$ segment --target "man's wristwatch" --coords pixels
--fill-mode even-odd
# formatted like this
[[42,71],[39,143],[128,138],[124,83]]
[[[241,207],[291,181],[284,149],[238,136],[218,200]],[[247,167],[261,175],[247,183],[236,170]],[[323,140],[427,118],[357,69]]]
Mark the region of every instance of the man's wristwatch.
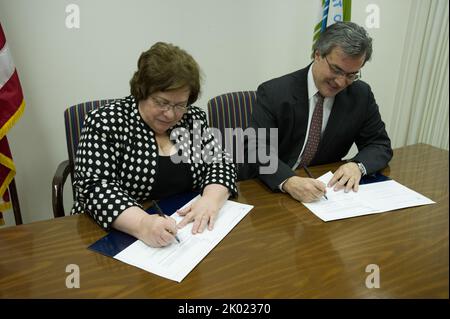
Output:
[[361,173],[361,176],[365,176],[367,174],[366,169],[362,163],[358,161],[349,161],[355,163],[356,163]]

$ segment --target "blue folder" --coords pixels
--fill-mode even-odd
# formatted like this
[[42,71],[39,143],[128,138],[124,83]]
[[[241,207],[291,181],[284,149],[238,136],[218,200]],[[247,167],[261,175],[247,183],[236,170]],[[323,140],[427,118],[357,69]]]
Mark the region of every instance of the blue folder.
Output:
[[[137,240],[135,237],[114,229],[112,229],[109,233],[87,248],[91,250],[112,258]],[[171,216],[177,209],[183,206],[199,194],[199,192],[193,192],[195,191],[174,195],[159,201],[158,204],[164,213]],[[151,206],[146,212],[150,214],[154,214],[158,212],[155,207]]]
[[373,183],[378,182],[380,182],[390,180],[390,178],[378,172],[376,172],[376,173],[368,175],[362,177],[360,181],[360,185]]

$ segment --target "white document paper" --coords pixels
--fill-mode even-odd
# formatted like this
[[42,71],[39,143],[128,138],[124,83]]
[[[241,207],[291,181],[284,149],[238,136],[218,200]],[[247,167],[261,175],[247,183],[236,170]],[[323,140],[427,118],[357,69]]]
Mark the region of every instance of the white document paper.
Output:
[[[328,200],[322,197],[320,200],[310,203],[303,203],[307,208],[317,216],[324,221],[328,221],[359,216],[384,212],[409,207],[436,203],[424,196],[392,180],[386,181],[360,185],[358,192],[349,191],[347,194],[342,190],[336,192],[331,188],[327,187],[327,191],[326,195]],[[326,184],[330,181],[333,175],[330,171],[318,178],[318,179]]]
[[[212,231],[210,231],[206,228],[203,232],[193,235],[191,231],[194,223],[190,223],[176,233],[181,243],[175,242],[168,246],[159,248],[149,247],[139,239],[113,257],[119,260],[145,270],[160,276],[179,282],[181,282],[194,267],[226,236],[242,219],[254,206],[239,203],[228,200],[219,212]],[[178,223],[184,218],[175,213],[171,216]],[[198,196],[185,205],[186,206],[196,200]]]

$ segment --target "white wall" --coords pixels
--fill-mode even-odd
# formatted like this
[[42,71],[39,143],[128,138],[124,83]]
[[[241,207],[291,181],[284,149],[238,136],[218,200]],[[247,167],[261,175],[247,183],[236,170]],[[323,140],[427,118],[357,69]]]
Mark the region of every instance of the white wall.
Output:
[[[8,136],[17,170],[16,178],[24,223],[52,218],[51,183],[57,165],[67,157],[63,116],[64,109],[73,104],[93,99],[121,97],[128,94],[130,78],[135,69],[138,56],[156,41],[172,42],[190,52],[201,66],[204,74],[203,94],[196,105],[204,107],[209,98],[229,91],[255,89],[259,83],[304,67],[309,61],[313,25],[317,15],[315,1],[281,0],[192,0],[188,1],[176,0],[82,0],[78,1],[46,0],[0,0],[0,19],[19,74],[27,104],[24,115]],[[371,84],[389,132],[394,97],[410,5],[412,0],[353,0],[352,21],[364,25],[368,14],[365,10],[368,4],[376,4],[381,9],[380,29],[368,29],[374,40],[374,59],[363,68],[363,78]],[[68,29],[65,25],[65,7],[71,3],[78,4],[82,20],[80,29]],[[67,184],[66,209],[71,208],[70,187]],[[12,214],[6,214],[7,225],[13,224]]]

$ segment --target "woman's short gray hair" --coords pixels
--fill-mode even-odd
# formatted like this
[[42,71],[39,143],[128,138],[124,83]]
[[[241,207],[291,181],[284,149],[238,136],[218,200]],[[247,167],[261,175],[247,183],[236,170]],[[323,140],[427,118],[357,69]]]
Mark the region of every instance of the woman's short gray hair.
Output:
[[322,58],[327,55],[336,47],[340,47],[347,56],[360,56],[365,55],[365,59],[364,63],[370,60],[372,55],[372,39],[368,34],[364,28],[352,22],[336,22],[327,28],[320,36],[317,42],[314,44],[312,57],[313,59],[316,49]]

